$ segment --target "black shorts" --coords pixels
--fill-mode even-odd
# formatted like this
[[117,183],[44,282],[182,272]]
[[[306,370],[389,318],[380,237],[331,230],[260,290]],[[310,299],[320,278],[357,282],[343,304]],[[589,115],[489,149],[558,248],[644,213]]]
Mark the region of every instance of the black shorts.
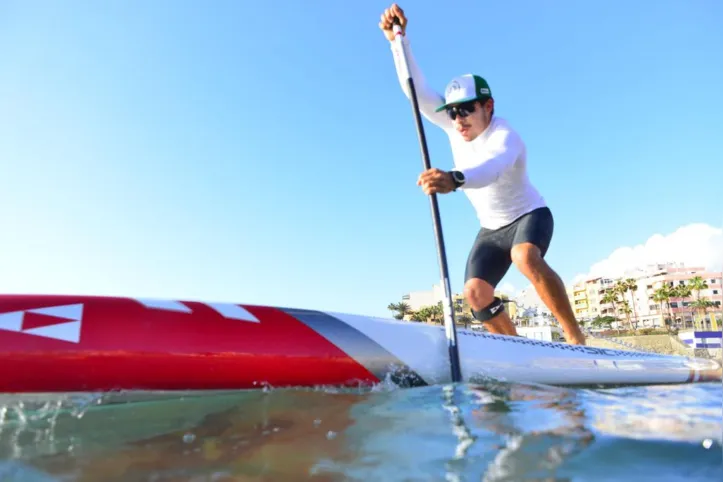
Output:
[[549,247],[553,233],[554,223],[552,213],[548,207],[542,207],[534,210],[520,217],[508,225],[493,230],[481,228],[474,242],[468,258],[465,273],[465,282],[472,278],[479,278],[485,280],[495,288],[506,273],[512,264],[511,255],[512,247],[521,243],[528,242],[537,246],[544,257]]

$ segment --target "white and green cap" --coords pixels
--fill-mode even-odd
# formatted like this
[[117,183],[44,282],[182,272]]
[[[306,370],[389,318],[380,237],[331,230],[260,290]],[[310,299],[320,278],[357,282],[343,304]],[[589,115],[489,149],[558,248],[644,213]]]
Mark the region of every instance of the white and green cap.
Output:
[[446,109],[449,105],[481,99],[486,99],[491,97],[491,90],[486,80],[478,75],[466,74],[455,78],[447,85],[445,92],[445,103],[435,110],[438,112]]

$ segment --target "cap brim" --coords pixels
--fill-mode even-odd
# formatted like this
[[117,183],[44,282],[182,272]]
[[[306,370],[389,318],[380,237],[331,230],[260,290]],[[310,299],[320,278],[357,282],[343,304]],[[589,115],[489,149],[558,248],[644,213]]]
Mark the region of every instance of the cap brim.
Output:
[[477,100],[480,97],[469,97],[471,98],[459,99],[461,100],[456,100],[453,102],[446,103],[436,109],[435,108],[435,112],[439,112],[446,109],[447,107],[471,101]]

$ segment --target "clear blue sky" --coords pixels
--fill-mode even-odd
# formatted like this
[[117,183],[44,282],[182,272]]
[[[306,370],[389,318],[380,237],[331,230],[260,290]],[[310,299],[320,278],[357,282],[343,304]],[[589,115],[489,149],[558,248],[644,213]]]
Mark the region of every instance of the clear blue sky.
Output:
[[[0,133],[2,248],[0,255],[0,291],[89,293],[191,298],[307,307],[386,315],[386,305],[410,290],[427,289],[439,279],[429,204],[415,183],[422,165],[410,106],[397,82],[390,50],[376,23],[388,2],[286,1],[264,7],[264,2],[158,0],[153,2],[4,1],[0,7]],[[472,71],[487,77],[495,93],[497,111],[518,129],[528,146],[530,175],[553,209],[557,225],[548,261],[567,280],[622,245],[632,245],[694,221],[722,226],[723,5],[715,0],[642,2],[561,0],[554,2],[455,2],[442,9],[439,2],[402,2],[410,20],[408,34],[415,54],[429,82],[440,91],[453,75]],[[440,201],[454,292],[461,290],[465,258],[478,226],[473,210],[461,194],[443,196]],[[451,168],[450,150],[444,133],[425,122],[433,165]],[[505,280],[519,286],[527,284],[514,269]]]

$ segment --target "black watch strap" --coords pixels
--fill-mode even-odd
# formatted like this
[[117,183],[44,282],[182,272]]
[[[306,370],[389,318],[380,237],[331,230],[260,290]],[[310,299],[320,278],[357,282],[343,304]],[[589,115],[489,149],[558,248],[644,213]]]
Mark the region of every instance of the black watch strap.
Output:
[[464,174],[460,171],[454,170],[450,171],[450,172],[455,185],[455,189],[459,188],[461,186],[465,183],[465,178]]

